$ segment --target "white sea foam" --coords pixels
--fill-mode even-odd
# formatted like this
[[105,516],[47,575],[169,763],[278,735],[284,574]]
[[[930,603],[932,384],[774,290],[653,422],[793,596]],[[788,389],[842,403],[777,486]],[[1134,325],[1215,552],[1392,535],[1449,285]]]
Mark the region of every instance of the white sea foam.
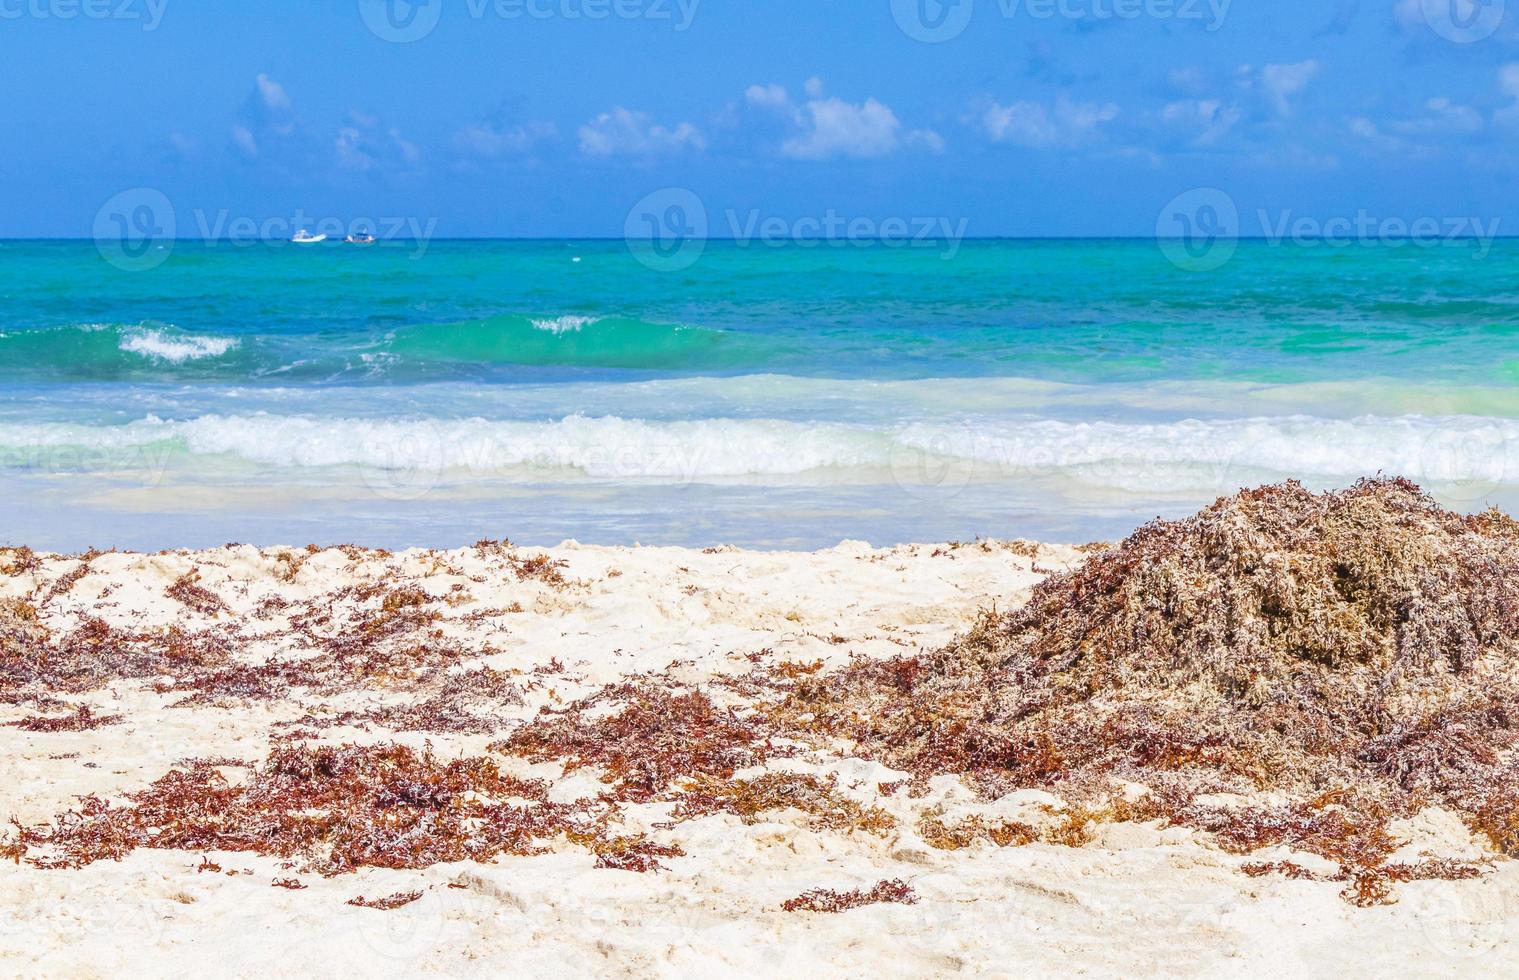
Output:
[[531,319],[532,325],[537,329],[557,334],[573,332],[579,332],[583,327],[597,323],[598,317],[579,315],[562,315],[554,318]]
[[1330,481],[1383,473],[1430,481],[1499,484],[1519,481],[1519,420],[1470,417],[1370,416],[1341,420],[1299,416],[1141,424],[1040,421],[1014,423],[913,425],[898,434],[898,441],[935,455],[983,462],[1006,472],[1059,472],[1078,482],[1132,492],[1227,491],[1242,484],[1289,477]]
[[269,415],[210,417],[160,425],[196,454],[226,453],[274,466],[360,465],[388,469],[460,470],[483,474],[523,468],[565,468],[599,479],[689,480],[698,478],[801,473],[827,466],[870,465],[881,457],[881,437],[869,430],[774,421],[709,420],[656,423],[612,417],[592,418],[576,415],[555,421],[531,422],[468,420],[325,420]]
[[577,415],[542,421],[328,418],[257,413],[168,421],[149,417],[124,425],[0,424],[0,464],[39,449],[125,450],[165,442],[193,455],[227,457],[279,468],[353,466],[389,470],[454,471],[466,477],[542,481],[550,470],[602,481],[682,482],[708,480],[761,482],[778,477],[825,482],[845,473],[901,482],[944,479],[932,461],[946,462],[986,479],[1058,478],[1088,487],[1146,494],[1196,493],[1291,477],[1329,484],[1382,472],[1434,483],[1481,488],[1519,484],[1519,420],[1472,417],[1367,416],[1348,420],[1288,417],[1139,424],[1062,422],[1054,420],[933,422],[891,427],[757,419],[659,421]]
[[157,360],[178,364],[187,361],[221,356],[237,346],[238,341],[233,338],[184,334],[168,334],[158,329],[146,329],[129,332],[123,336],[118,346],[120,350]]

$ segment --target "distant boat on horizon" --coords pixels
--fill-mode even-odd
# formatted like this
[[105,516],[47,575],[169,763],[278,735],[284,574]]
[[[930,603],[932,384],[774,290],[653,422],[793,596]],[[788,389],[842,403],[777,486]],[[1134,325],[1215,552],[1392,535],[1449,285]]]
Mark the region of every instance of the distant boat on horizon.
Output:
[[355,232],[345,237],[345,242],[351,244],[370,244],[374,243],[376,239],[373,235],[363,232]]
[[290,240],[294,243],[305,244],[312,244],[321,242],[326,240],[327,236],[324,234],[311,235],[306,229],[302,229]]

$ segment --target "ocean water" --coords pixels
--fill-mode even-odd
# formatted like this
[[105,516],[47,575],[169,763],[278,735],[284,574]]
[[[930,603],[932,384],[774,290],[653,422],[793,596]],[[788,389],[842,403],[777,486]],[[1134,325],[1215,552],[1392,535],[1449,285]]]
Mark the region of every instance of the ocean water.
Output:
[[198,546],[228,542],[458,545],[486,535],[545,545],[560,541],[813,548],[856,537],[877,544],[993,536],[1078,541],[1119,536],[1152,517],[1181,515],[1237,487],[1292,477],[1326,488],[1378,473],[1407,475],[1462,510],[1519,501],[1519,242],[1319,246],[1246,240],[1223,267],[1202,273],[1175,267],[1153,241],[967,241],[955,247],[709,243],[690,267],[666,272],[617,241],[387,241],[370,246],[179,242],[146,262],[110,262],[92,242],[0,241],[0,541],[50,548]]

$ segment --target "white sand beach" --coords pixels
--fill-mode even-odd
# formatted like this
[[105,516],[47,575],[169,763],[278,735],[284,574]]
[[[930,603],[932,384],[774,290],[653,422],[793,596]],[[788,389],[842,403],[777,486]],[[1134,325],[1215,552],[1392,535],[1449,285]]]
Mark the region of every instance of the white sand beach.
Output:
[[[1339,898],[1339,884],[1241,873],[1245,860],[1195,830],[1152,822],[1101,823],[1079,847],[1039,840],[1008,847],[983,839],[950,849],[925,842],[923,821],[1012,820],[1037,828],[1060,821],[1061,798],[1032,789],[985,801],[951,775],[903,792],[905,775],[843,749],[801,752],[735,772],[734,779],[778,772],[815,775],[871,819],[841,830],[796,807],[679,817],[677,792],[614,805],[616,832],[676,848],[645,872],[599,866],[594,851],[562,834],[534,841],[532,854],[316,874],[305,861],[244,850],[138,848],[76,867],[36,867],[49,848],[35,845],[1,864],[0,971],[13,976],[226,975],[1001,976],[1508,975],[1519,958],[1519,870],[1439,808],[1394,825],[1404,859],[1456,858],[1485,868],[1475,880],[1404,882],[1390,904],[1360,909]],[[1073,547],[987,541],[874,550],[856,542],[813,553],[589,547],[569,542],[546,551],[497,545],[448,551],[228,547],[209,551],[57,557],[0,549],[0,599],[11,618],[0,643],[69,635],[94,617],[118,631],[220,640],[224,662],[249,665],[314,656],[321,638],[364,633],[383,620],[386,644],[451,651],[444,674],[491,668],[512,694],[451,704],[469,731],[421,730],[382,709],[416,702],[443,674],[350,673],[348,682],[247,697],[161,663],[141,675],[72,684],[73,691],[12,688],[0,722],[65,717],[79,704],[112,723],[79,732],[0,727],[0,816],[40,826],[92,795],[117,806],[187,759],[208,759],[234,788],[279,745],[430,745],[439,762],[489,756],[505,774],[547,781],[551,801],[593,800],[607,789],[594,766],[573,771],[491,748],[493,741],[534,716],[638,676],[709,691],[717,705],[742,701],[720,680],[788,664],[806,672],[940,646],[971,626],[982,609],[1017,606],[1046,574],[1075,566],[1085,556]],[[782,904],[814,889],[868,891],[883,880],[906,883],[917,902],[868,904],[842,912],[786,911]],[[1322,858],[1274,849],[1247,859],[1325,866]],[[406,897],[393,909],[348,906],[351,898]]]

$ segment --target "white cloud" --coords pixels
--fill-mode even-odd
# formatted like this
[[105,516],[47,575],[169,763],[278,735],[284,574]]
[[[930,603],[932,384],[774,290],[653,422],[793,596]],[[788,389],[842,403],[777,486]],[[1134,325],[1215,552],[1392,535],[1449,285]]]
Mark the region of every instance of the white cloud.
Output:
[[1499,74],[1499,88],[1511,101],[1511,105],[1494,113],[1494,121],[1504,126],[1519,126],[1519,63],[1509,63],[1501,67]]
[[910,131],[904,138],[904,144],[911,147],[924,149],[935,154],[941,154],[946,146],[943,139],[937,132],[927,129]]
[[383,128],[377,118],[356,112],[350,112],[347,124],[339,128],[333,144],[335,160],[340,168],[365,173],[375,173],[392,175],[416,170],[421,163],[421,154],[416,145],[409,141],[395,127]]
[[234,148],[246,157],[266,156],[271,149],[289,149],[298,134],[298,123],[290,96],[282,85],[264,73],[257,73],[253,88],[244,103],[239,120],[231,129],[230,136]]
[[801,109],[801,121],[805,131],[800,135],[787,139],[781,146],[782,154],[796,159],[821,160],[839,156],[867,158],[888,156],[898,148],[901,124],[892,109],[872,98],[857,106],[835,97],[810,99]]
[[367,170],[374,165],[374,160],[360,147],[361,139],[359,131],[353,127],[344,127],[339,130],[335,143],[335,147],[338,164],[346,169]]
[[1471,107],[1454,103],[1449,98],[1437,97],[1425,101],[1425,115],[1410,119],[1393,121],[1388,124],[1388,130],[1404,136],[1450,135],[1476,132],[1484,126],[1481,114]]
[[1262,69],[1260,79],[1263,93],[1269,105],[1278,116],[1287,117],[1292,115],[1294,108],[1292,100],[1303,92],[1320,70],[1320,64],[1315,58],[1291,64],[1268,64]]
[[1337,170],[1341,164],[1339,157],[1332,153],[1322,153],[1295,143],[1285,143],[1251,154],[1248,159],[1256,166],[1267,167],[1281,167],[1293,171],[1321,170],[1322,171]]
[[552,122],[524,119],[515,100],[509,98],[501,101],[483,115],[454,133],[453,138],[454,147],[463,157],[485,159],[522,155],[531,151],[537,144],[557,138],[559,129]]
[[1077,102],[1062,93],[1052,105],[1030,101],[1021,101],[1005,106],[994,103],[985,109],[980,120],[982,127],[994,142],[1006,142],[1037,149],[1078,146],[1091,141],[1100,134],[1100,128],[1118,117],[1120,110],[1116,104]]
[[470,155],[482,157],[497,157],[524,153],[541,141],[551,139],[557,135],[557,127],[548,122],[530,122],[523,124],[503,125],[483,120],[465,127],[455,134],[454,143],[459,150]]
[[241,152],[247,156],[253,157],[259,155],[259,149],[256,138],[248,127],[241,125],[234,125],[231,130],[230,134],[233,145]]
[[593,156],[630,155],[649,156],[689,149],[700,151],[705,148],[705,139],[695,127],[686,121],[669,128],[655,123],[648,114],[617,106],[608,112],[602,113],[578,129],[579,145],[582,153]]
[[391,127],[388,131],[390,142],[405,163],[410,166],[414,166],[420,162],[420,153],[415,145],[402,137],[399,130]]
[[[1444,96],[1427,99],[1421,115],[1378,123],[1364,116],[1349,119],[1348,127],[1352,134],[1378,150],[1416,155],[1425,158],[1436,156],[1445,149],[1453,138],[1478,133],[1486,126],[1482,114],[1472,107],[1456,103]],[[1519,66],[1516,66],[1514,82],[1519,93]],[[1494,118],[1501,121],[1501,110]]]
[[1242,116],[1242,111],[1238,106],[1224,103],[1221,99],[1192,99],[1172,102],[1164,106],[1161,112],[1161,120],[1171,126],[1194,132],[1190,142],[1198,146],[1211,146],[1232,129]]
[[265,73],[257,73],[251,89],[229,131],[230,144],[235,153],[279,173],[304,175],[331,167],[357,173],[392,176],[419,172],[423,156],[418,146],[404,136],[398,128],[385,126],[379,118],[353,109],[335,130],[315,130],[303,124],[296,112],[293,98],[282,84]]
[[1200,67],[1188,66],[1170,69],[1167,73],[1167,81],[1170,88],[1178,94],[1191,95],[1202,95],[1208,87],[1207,77]]
[[1400,151],[1404,145],[1402,141],[1395,137],[1384,133],[1378,125],[1368,118],[1364,117],[1354,117],[1348,121],[1348,129],[1353,135],[1366,142],[1377,149],[1388,152]]
[[272,111],[279,111],[291,109],[291,101],[283,86],[270,78],[264,73],[259,73],[255,80],[256,90],[259,98],[265,108]]
[[871,97],[858,104],[825,95],[822,80],[813,76],[804,84],[808,99],[799,106],[794,104],[785,88],[777,84],[749,86],[744,97],[750,105],[782,114],[796,131],[781,143],[780,151],[783,156],[801,160],[824,160],[842,157],[862,159],[887,157],[904,147],[924,149],[934,153],[943,152],[944,140],[938,133],[928,129],[903,131],[902,123],[891,108]]
[[745,100],[751,105],[763,108],[779,109],[788,107],[790,101],[786,88],[778,84],[760,85],[756,84],[750,86],[745,92]]
[[1501,67],[1499,75],[1499,83],[1502,93],[1519,102],[1519,63],[1510,63]]

